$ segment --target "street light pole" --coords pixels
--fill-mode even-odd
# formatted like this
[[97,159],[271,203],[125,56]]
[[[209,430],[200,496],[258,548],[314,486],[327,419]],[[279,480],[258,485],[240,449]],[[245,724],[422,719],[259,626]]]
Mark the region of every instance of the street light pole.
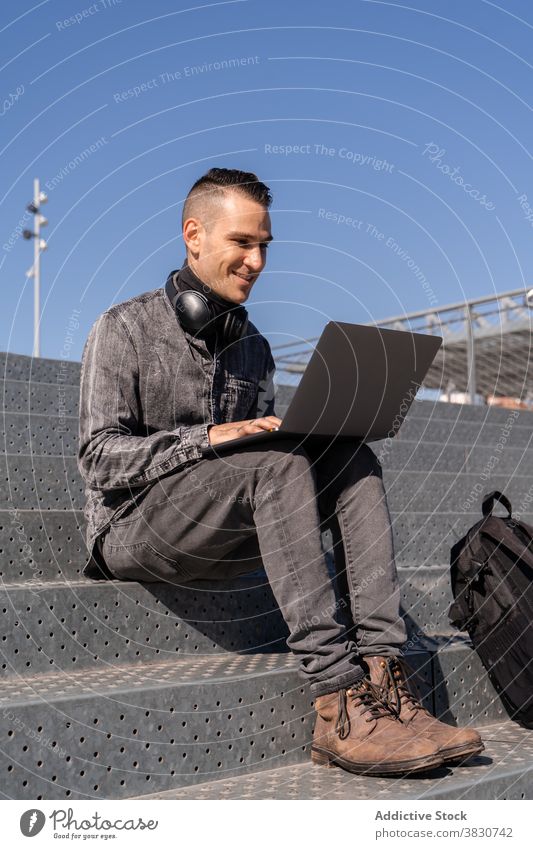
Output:
[[[37,212],[34,219],[34,263],[33,267],[34,287],[34,330],[33,357],[40,357],[40,255],[41,251],[40,242],[40,216]],[[34,192],[33,203],[35,208],[39,210],[40,202],[40,183],[39,178],[34,178]]]
[[34,215],[34,230],[24,229],[22,234],[25,239],[34,239],[34,261],[32,266],[26,274],[34,279],[34,318],[33,357],[40,357],[40,253],[47,248],[47,243],[40,235],[42,227],[48,223],[47,219],[40,212],[41,205],[47,202],[47,195],[40,190],[40,180],[35,177],[33,200],[27,206],[27,210]]

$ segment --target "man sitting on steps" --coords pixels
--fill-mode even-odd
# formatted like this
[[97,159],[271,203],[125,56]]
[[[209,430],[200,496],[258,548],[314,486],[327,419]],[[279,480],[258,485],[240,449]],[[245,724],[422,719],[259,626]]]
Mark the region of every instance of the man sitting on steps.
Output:
[[[187,260],[162,286],[108,308],[92,326],[83,354],[81,379],[79,469],[86,482],[87,536],[91,557],[84,574],[97,577],[180,583],[201,579],[225,579],[263,566],[290,633],[286,643],[300,660],[300,675],[309,683],[317,713],[311,757],[316,763],[335,764],[352,772],[387,775],[425,770],[479,753],[484,747],[475,729],[451,727],[432,718],[407,685],[407,667],[401,653],[407,632],[399,612],[399,584],[394,560],[390,522],[379,461],[367,445],[326,440],[321,447],[307,447],[290,438],[215,452],[217,444],[279,426],[281,420],[274,413],[273,384],[274,361],[268,342],[249,320],[243,306],[265,265],[271,234],[269,189],[252,173],[214,167],[194,184],[185,201],[182,221]],[[328,527],[333,535],[336,571],[347,583],[355,629],[345,631],[321,542],[321,531]]]

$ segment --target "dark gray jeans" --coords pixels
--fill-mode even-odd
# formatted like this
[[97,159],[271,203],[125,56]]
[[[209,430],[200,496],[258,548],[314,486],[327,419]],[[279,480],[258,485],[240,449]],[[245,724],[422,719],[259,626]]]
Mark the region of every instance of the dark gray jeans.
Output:
[[[366,654],[400,655],[407,635],[399,610],[399,585],[394,559],[390,521],[379,462],[368,445],[337,441],[303,446],[289,438],[259,446],[254,444],[206,458],[158,480],[134,507],[113,524],[103,538],[102,553],[112,574],[121,579],[183,583],[193,580],[234,577],[263,567],[290,633],[286,644],[300,659],[300,671],[316,697],[353,684],[363,673],[358,659]],[[329,528],[333,534],[335,565],[340,585],[345,579],[355,628],[347,631],[321,542],[321,531]]]

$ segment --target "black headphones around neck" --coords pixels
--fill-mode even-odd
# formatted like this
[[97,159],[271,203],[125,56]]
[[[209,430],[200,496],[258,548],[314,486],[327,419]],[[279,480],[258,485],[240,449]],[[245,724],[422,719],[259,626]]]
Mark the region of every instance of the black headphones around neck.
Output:
[[173,271],[166,280],[165,290],[180,324],[183,328],[193,335],[210,336],[217,331],[221,338],[221,343],[224,348],[246,335],[248,324],[248,318],[246,309],[240,305],[228,310],[223,310],[222,306],[202,292],[192,289],[186,289],[180,292],[177,287],[177,279],[180,271]]

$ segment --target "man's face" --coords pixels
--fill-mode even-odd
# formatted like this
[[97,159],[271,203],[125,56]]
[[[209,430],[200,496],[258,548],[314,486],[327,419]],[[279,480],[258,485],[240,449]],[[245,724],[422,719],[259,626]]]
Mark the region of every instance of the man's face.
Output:
[[236,191],[227,191],[222,201],[209,207],[209,221],[191,218],[184,222],[183,234],[188,250],[188,263],[193,272],[223,298],[237,304],[244,302],[249,296],[254,284],[266,263],[267,245],[272,238],[269,211],[253,200]]

